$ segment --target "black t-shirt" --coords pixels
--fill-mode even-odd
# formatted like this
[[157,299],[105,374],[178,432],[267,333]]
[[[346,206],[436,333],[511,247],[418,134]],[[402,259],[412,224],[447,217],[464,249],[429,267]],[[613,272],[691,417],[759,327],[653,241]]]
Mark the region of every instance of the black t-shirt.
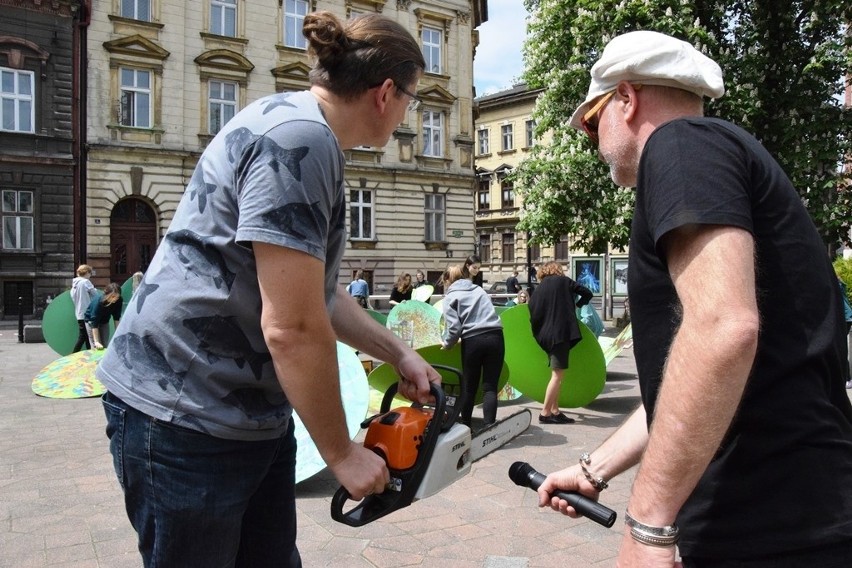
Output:
[[412,292],[413,288],[409,288],[406,292],[400,292],[395,286],[391,292],[389,300],[392,301],[401,302],[411,300],[412,296]]
[[736,126],[714,118],[678,119],[659,127],[648,140],[639,164],[636,203],[630,242],[629,296],[634,333],[635,354],[643,401],[651,422],[667,354],[679,323],[678,299],[659,246],[661,237],[675,228],[692,224],[732,225],[749,231],[755,239],[757,289],[761,328],[755,363],[739,409],[721,447],[677,518],[682,533],[680,548],[684,556],[746,557],[822,545],[852,538],[852,411],[842,378],[846,338],[838,287],[826,250],[796,191],[778,164],[752,136]]

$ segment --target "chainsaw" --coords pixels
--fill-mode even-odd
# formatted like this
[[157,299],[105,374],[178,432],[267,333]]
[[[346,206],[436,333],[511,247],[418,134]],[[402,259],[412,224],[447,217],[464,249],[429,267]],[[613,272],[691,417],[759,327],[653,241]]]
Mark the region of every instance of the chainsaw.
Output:
[[[414,501],[433,495],[468,473],[472,463],[494,451],[525,431],[531,424],[531,412],[526,409],[494,423],[472,435],[469,427],[457,421],[460,409],[457,403],[460,397],[446,394],[443,388],[433,384],[429,386],[435,402],[428,405],[415,403],[407,407],[389,408],[399,388],[395,382],[385,393],[380,408],[380,413],[365,420],[361,426],[367,429],[364,445],[385,459],[390,475],[390,481],[383,493],[368,495],[356,506],[347,512],[343,511],[344,504],[352,497],[342,485],[333,496],[331,504],[331,515],[334,520],[355,527],[362,526],[395,511],[408,506]],[[432,365],[437,369],[448,371],[458,376],[460,391],[463,384],[463,377],[457,369],[441,365]]]

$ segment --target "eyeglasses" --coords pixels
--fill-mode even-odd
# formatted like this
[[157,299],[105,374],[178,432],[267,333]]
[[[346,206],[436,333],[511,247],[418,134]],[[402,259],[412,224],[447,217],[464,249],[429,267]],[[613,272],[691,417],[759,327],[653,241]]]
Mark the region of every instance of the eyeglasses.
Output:
[[[598,132],[598,120],[592,121],[601,111],[607,103],[617,91],[613,90],[601,97],[598,102],[583,115],[580,120],[583,130],[596,145],[599,141]],[[642,88],[642,84],[631,84],[636,92]]]
[[592,122],[615,93],[614,89],[599,99],[599,101],[582,116],[580,120],[582,127],[584,131],[594,143],[599,143],[598,132],[598,121],[596,120]]
[[395,87],[404,94],[408,96],[410,99],[408,106],[408,111],[416,111],[419,107],[422,101],[416,94],[410,92],[394,82]]

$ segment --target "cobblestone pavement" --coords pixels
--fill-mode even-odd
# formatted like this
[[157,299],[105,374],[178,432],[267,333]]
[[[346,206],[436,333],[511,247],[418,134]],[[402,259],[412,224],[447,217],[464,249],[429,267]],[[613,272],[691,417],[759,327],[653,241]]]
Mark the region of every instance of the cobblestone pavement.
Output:
[[[506,473],[514,461],[525,461],[543,473],[574,463],[583,451],[593,449],[613,431],[639,402],[632,350],[627,348],[610,366],[604,393],[590,405],[571,413],[578,421],[572,425],[539,425],[536,419],[541,405],[528,399],[501,403],[498,417],[529,407],[534,417],[532,425],[523,435],[472,465],[471,473],[437,494],[358,529],[338,523],[330,519],[330,500],[338,485],[325,470],[298,485],[299,545],[305,567],[397,567],[410,566],[465,568],[579,567],[612,565],[623,528],[622,518],[632,479],[632,471],[614,480],[602,496],[602,502],[618,512],[619,518],[610,530],[584,519],[573,520],[537,507],[536,493],[513,484]],[[0,334],[0,567],[79,567],[128,568],[141,566],[135,536],[124,512],[121,493],[113,471],[104,432],[105,418],[98,398],[67,400],[43,398],[32,394],[31,381],[40,369],[57,357],[45,343],[19,344],[15,330],[1,329]]]

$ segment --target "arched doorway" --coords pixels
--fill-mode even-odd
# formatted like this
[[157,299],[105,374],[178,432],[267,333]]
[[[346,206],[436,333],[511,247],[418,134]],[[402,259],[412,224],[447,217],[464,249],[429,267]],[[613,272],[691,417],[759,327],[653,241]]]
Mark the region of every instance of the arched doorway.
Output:
[[137,271],[144,272],[148,267],[152,258],[157,245],[157,231],[156,212],[144,201],[137,198],[126,198],[118,202],[113,209],[111,216],[110,240],[111,246],[111,281],[121,284]]

